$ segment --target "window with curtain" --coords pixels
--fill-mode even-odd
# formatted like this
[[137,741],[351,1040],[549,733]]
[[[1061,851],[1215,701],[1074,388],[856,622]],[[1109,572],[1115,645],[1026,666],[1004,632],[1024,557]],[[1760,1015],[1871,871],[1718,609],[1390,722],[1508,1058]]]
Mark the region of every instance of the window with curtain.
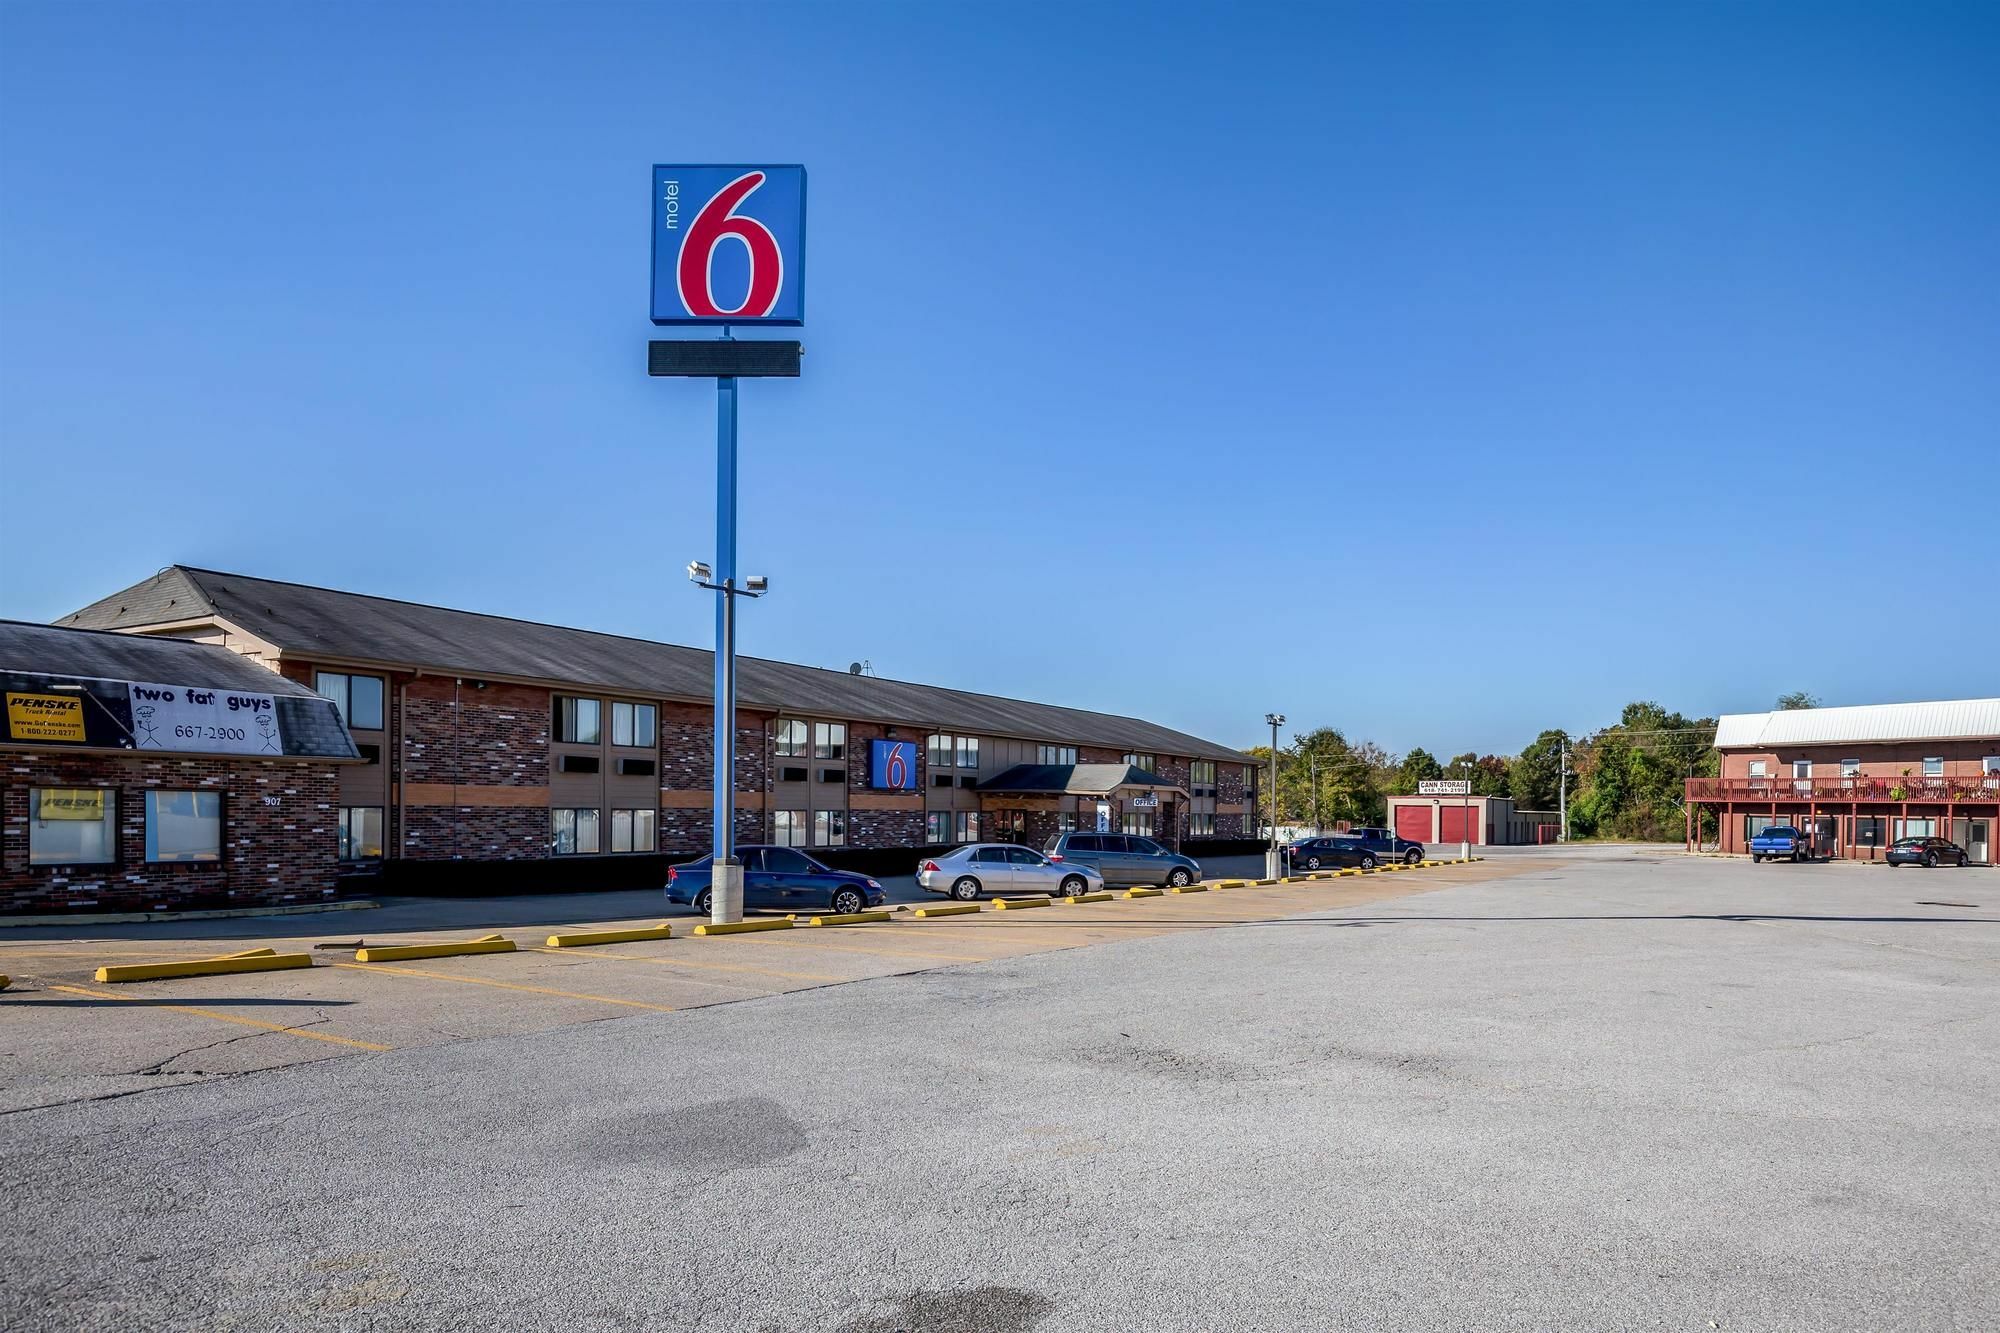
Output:
[[384,727],[384,682],[381,677],[348,673],[318,672],[314,688],[318,694],[334,703],[350,729],[379,730]]
[[579,697],[558,696],[556,700],[556,739],[561,743],[601,744],[601,704],[599,700]]
[[145,853],[147,862],[169,863],[192,862],[219,862],[222,838],[222,793],[210,790],[152,790],[145,793]]
[[598,854],[601,850],[600,837],[601,812],[594,808],[566,808],[552,810],[553,832],[553,850],[556,855]]
[[652,704],[613,702],[612,707],[612,744],[621,746],[642,747],[653,747],[656,730],[656,708]]

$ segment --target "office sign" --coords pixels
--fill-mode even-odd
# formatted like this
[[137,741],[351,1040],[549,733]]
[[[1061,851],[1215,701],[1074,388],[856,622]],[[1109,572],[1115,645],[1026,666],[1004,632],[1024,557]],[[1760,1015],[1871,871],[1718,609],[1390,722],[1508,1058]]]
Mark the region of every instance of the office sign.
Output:
[[1471,784],[1469,779],[1433,779],[1418,781],[1418,795],[1463,796],[1471,794]]
[[800,165],[657,165],[653,166],[651,320],[658,325],[743,324],[797,325],[803,323],[803,294],[806,170]]
[[871,742],[870,765],[870,787],[880,790],[915,790],[917,786],[917,765],[916,742],[875,740]]
[[130,688],[133,740],[135,748],[241,754],[284,754],[273,695],[208,688],[132,682]]
[[1128,808],[1139,809],[1157,809],[1161,801],[1157,794],[1146,794],[1129,797],[1126,803]]
[[9,738],[19,742],[48,742],[84,744],[88,741],[83,699],[80,693],[24,693],[8,692],[5,697]]

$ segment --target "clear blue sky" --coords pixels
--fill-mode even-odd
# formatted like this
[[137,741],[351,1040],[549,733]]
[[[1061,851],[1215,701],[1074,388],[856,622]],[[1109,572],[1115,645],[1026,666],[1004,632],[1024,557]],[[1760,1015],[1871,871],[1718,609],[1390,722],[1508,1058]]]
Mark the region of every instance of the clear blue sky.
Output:
[[1993,694],[2000,679],[2000,6],[1915,4],[1229,7],[622,5],[86,5],[9,2],[0,13],[0,615],[49,619],[176,561],[704,645],[713,611],[680,570],[712,544],[713,390],[644,376],[650,162],[804,161],[812,172],[806,376],[745,387],[743,565],[775,586],[746,616],[745,652],[1143,715],[1225,741],[1255,743],[1267,709],[1399,749],[1516,751],[1542,727],[1593,728],[1639,697],[1692,713],[1757,709],[1794,687],[1843,703]]

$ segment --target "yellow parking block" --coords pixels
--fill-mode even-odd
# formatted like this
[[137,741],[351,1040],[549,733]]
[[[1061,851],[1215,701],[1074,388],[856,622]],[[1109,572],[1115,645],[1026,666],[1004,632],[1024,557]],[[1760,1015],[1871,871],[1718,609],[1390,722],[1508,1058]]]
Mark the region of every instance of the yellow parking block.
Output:
[[787,929],[794,928],[794,920],[787,918],[751,919],[733,923],[705,923],[695,927],[694,934],[698,936],[711,936]]
[[1100,902],[1113,900],[1115,895],[1107,891],[1100,891],[1076,895],[1066,896],[1060,901],[1071,905]]
[[984,910],[982,904],[964,904],[920,907],[914,910],[913,916],[924,919],[978,913]]
[[1023,910],[1034,908],[1044,908],[1051,905],[1051,900],[1046,898],[1018,899],[999,898],[994,901],[993,906],[996,911]]
[[893,919],[893,911],[883,910],[844,914],[831,914],[811,917],[806,924],[812,927],[825,927],[862,924],[889,921]]
[[1273,878],[1265,878],[1254,881],[1256,886],[1269,886],[1281,882],[1277,879]]
[[654,927],[550,935],[547,940],[547,948],[570,948],[668,939],[672,938],[672,924],[664,922]]
[[376,946],[360,948],[354,955],[356,962],[367,963],[510,952],[518,950],[515,942],[498,934],[491,934],[478,939],[426,945]]
[[1220,889],[1227,889],[1245,887],[1248,885],[1248,881],[1237,879],[1230,879],[1217,882],[1213,887]]
[[1337,877],[1344,877],[1356,875],[1362,873],[1358,868],[1344,868],[1335,872]]
[[1134,899],[1164,896],[1164,892],[1160,889],[1135,887],[1126,890],[1122,896],[1127,899]]
[[1208,886],[1201,884],[1190,884],[1192,885],[1170,887],[1169,892],[1176,895],[1200,893],[1209,892]]
[[277,954],[267,948],[207,959],[105,966],[96,969],[94,976],[99,983],[118,983],[292,969],[312,966],[312,958],[306,954]]

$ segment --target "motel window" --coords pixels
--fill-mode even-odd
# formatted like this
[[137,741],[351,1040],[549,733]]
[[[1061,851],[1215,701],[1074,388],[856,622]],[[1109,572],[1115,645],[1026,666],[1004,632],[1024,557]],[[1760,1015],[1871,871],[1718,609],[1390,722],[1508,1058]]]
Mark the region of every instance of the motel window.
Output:
[[1989,788],[2000,787],[2000,755],[1985,756],[1982,761],[1983,785]]
[[600,853],[600,811],[595,808],[567,808],[553,810],[553,849],[556,855],[595,854]]
[[845,745],[845,725],[841,723],[822,723],[814,723],[814,757],[820,759],[839,759],[844,757]]
[[1122,818],[1122,831],[1129,835],[1151,836],[1154,830],[1154,815],[1150,812],[1125,812]]
[[1075,812],[1062,812],[1057,815],[1058,832],[1065,833],[1077,831],[1077,816]]
[[1038,763],[1044,765],[1074,765],[1077,761],[1077,752],[1074,746],[1051,746],[1046,745],[1038,747]]
[[808,726],[803,720],[789,719],[778,722],[776,736],[776,755],[783,757],[805,757],[807,753],[808,737]]
[[1940,757],[1925,757],[1922,761],[1922,775],[1927,778],[1944,776],[1944,760]]
[[1859,816],[1854,821],[1854,846],[1859,847],[1878,847],[1886,844],[1887,822],[1883,816]]
[[805,846],[807,839],[807,812],[803,810],[784,809],[775,811],[773,840],[777,845],[789,847]]
[[1128,753],[1123,756],[1124,763],[1131,767],[1135,767],[1147,772],[1155,772],[1157,768],[1156,756],[1144,753]]
[[656,707],[651,704],[613,702],[612,707],[612,743],[619,746],[650,747],[654,745],[656,730]]
[[614,853],[627,852],[643,853],[653,851],[656,846],[657,810],[640,808],[636,809],[614,809],[611,814],[611,838],[610,851]]
[[1214,761],[1194,761],[1190,767],[1190,786],[1192,795],[1211,797],[1216,795],[1217,770]]
[[108,864],[116,862],[117,791],[103,788],[29,788],[29,865],[65,865]]
[[219,862],[222,837],[221,795],[220,791],[155,790],[145,792],[145,853],[148,863]]
[[938,733],[930,735],[927,739],[927,757],[929,765],[933,767],[946,767],[955,765],[954,738],[951,734]]
[[558,742],[593,745],[601,743],[601,705],[599,700],[578,697],[558,696],[556,700],[556,738]]
[[1766,760],[1754,760],[1749,762],[1749,777],[1753,780],[1762,779],[1767,776]]
[[928,844],[941,845],[951,842],[952,824],[952,811],[931,811],[926,813],[925,839]]
[[978,812],[968,811],[955,812],[954,842],[974,842],[980,839],[980,817]]
[[974,736],[958,736],[956,747],[956,766],[962,768],[975,768],[979,767],[980,739]]
[[1898,840],[1906,838],[1923,838],[1940,836],[1937,825],[1939,821],[1926,817],[1909,817],[1894,820],[1895,835]]
[[350,806],[339,809],[339,858],[344,861],[378,859],[383,856],[383,808],[374,806]]
[[813,813],[813,846],[844,846],[846,841],[846,812],[839,810],[820,810]]
[[1843,779],[1852,779],[1858,777],[1860,773],[1860,761],[1856,759],[1841,759],[1840,764],[1840,774]]
[[1776,817],[1769,815],[1746,815],[1744,819],[1744,832],[1746,841],[1759,836],[1772,824],[1780,822]]
[[1189,835],[1193,837],[1206,837],[1213,836],[1215,832],[1215,816],[1210,813],[1190,813],[1189,818]]
[[1794,779],[1811,779],[1813,766],[1811,760],[1795,760],[1792,765]]
[[316,677],[315,689],[318,694],[336,704],[342,718],[351,729],[378,730],[383,728],[384,681],[378,676],[320,672]]

